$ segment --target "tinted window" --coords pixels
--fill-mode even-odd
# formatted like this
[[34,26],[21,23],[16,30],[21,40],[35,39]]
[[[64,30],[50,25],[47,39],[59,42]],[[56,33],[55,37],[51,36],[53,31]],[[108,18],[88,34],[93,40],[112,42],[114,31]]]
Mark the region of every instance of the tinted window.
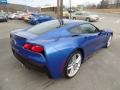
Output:
[[77,13],[74,15],[83,15],[83,13]]
[[70,28],[70,32],[74,34],[81,34],[81,32],[79,28],[79,26],[75,27],[74,26],[71,30]]
[[90,24],[82,24],[84,25],[80,25],[80,27],[79,27],[81,31],[81,33],[94,33],[98,32],[97,28]]
[[39,24],[29,29],[28,31],[31,33],[39,35],[46,32],[50,31],[57,28],[57,26],[58,28],[60,24],[59,23],[57,20],[52,20],[54,21],[50,21]]
[[[48,21],[37,25],[29,29],[28,32],[38,35],[45,33],[60,27],[60,23],[58,20],[51,20],[53,21]],[[68,24],[67,22],[64,22],[64,25],[61,26],[62,27]]]
[[8,14],[4,13],[0,13],[0,16],[6,16]]
[[71,29],[70,30],[71,33],[75,34],[88,33],[94,33],[98,32],[97,28],[90,24],[82,24],[82,25],[74,27]]

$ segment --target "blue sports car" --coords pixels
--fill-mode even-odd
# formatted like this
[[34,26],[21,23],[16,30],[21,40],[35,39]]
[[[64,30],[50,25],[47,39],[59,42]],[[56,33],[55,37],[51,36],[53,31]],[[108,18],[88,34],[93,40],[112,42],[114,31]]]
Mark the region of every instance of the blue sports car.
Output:
[[37,25],[35,24],[41,23],[47,21],[55,19],[54,18],[50,16],[41,14],[32,14],[32,15],[29,19],[28,23],[32,24],[33,25]]
[[83,63],[87,60],[89,56],[101,48],[106,47],[106,48],[110,46],[113,34],[113,32],[107,29],[108,30],[101,30],[99,29],[95,26],[90,23],[85,21],[69,20],[63,20],[62,23],[57,20],[52,20],[37,25],[32,27],[32,28],[18,30],[12,31],[10,35],[11,41],[11,45],[14,56],[26,66],[29,67],[37,67],[40,69],[45,69],[49,74],[52,78],[58,78],[62,76],[64,76],[67,78],[71,78],[75,76],[79,70],[82,63]]

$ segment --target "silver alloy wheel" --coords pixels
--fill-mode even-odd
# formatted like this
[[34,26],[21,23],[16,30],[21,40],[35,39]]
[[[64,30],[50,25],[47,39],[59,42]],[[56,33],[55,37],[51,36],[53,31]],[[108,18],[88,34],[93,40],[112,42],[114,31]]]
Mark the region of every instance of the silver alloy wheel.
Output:
[[108,42],[107,41],[107,46],[108,48],[111,44],[112,37],[110,35]]
[[77,54],[73,55],[69,63],[68,62],[67,71],[67,75],[70,77],[74,77],[72,76],[76,75],[77,71],[78,72],[81,65],[82,57],[80,53],[75,53]]

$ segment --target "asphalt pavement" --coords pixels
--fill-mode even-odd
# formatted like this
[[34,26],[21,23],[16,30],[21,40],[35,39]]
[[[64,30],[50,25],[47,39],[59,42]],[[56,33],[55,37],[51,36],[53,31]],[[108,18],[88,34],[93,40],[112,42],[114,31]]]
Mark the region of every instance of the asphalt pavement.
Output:
[[30,26],[22,21],[14,20],[10,21],[6,23],[0,23],[0,90],[120,90],[120,15],[103,14],[99,14],[100,16],[101,17],[99,22],[94,22],[92,23],[101,29],[105,28],[109,28],[113,30],[114,34],[114,35],[111,47],[107,49],[104,48],[98,51],[94,54],[93,54],[91,58],[83,64],[82,65],[79,72],[78,73],[74,78],[70,79],[61,78],[59,79],[49,79],[47,75],[44,73],[39,72],[34,70],[29,70],[27,69],[13,56],[11,51],[9,41],[10,43],[9,36],[10,32],[13,30]]

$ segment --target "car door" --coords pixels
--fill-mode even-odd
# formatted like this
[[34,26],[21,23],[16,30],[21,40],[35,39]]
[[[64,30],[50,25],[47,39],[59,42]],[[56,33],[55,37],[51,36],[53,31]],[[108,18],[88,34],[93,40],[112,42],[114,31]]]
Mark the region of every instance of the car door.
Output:
[[39,23],[43,22],[42,16],[40,15],[37,16],[38,20]]
[[83,13],[76,13],[75,16],[76,14],[76,19],[83,20],[84,20],[84,18]]
[[100,35],[100,30],[93,25],[91,24],[82,24],[82,26],[81,24],[79,28],[81,32],[84,37],[84,41],[85,41],[83,45],[83,46],[86,51],[88,55],[94,52],[102,47],[103,47],[104,42],[103,44],[104,39],[104,35]]
[[85,20],[86,16],[85,17],[85,13],[81,12],[83,13],[80,13],[81,20]]
[[49,21],[50,20],[50,16],[45,15],[44,21]]

